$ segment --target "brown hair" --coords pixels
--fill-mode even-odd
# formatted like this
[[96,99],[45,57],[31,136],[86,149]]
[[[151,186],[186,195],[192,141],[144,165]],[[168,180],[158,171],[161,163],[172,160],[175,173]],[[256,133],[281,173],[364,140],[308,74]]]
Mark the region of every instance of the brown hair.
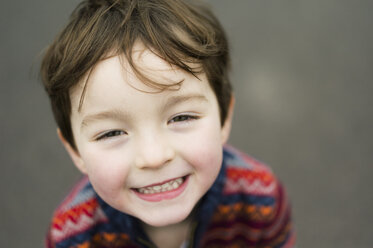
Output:
[[[44,86],[50,98],[54,117],[65,139],[76,149],[70,121],[71,109],[70,90],[82,80],[98,62],[110,54],[124,54],[135,73],[145,83],[162,91],[166,86],[157,83],[143,76],[132,60],[132,49],[136,41],[140,41],[162,59],[196,76],[200,72],[205,72],[209,83],[217,97],[220,111],[221,124],[223,125],[226,118],[231,96],[231,85],[228,77],[229,61],[229,54],[227,40],[223,30],[219,22],[209,9],[202,5],[181,0],[83,0],[73,12],[67,25],[48,48],[44,56],[41,66],[41,75]],[[190,67],[191,62],[200,64],[200,70]],[[85,94],[83,89],[82,99]]]

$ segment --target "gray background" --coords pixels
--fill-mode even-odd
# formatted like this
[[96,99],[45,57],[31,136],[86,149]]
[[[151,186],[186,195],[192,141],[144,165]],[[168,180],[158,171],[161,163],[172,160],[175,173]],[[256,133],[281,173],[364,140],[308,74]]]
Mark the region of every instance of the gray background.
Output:
[[[291,197],[298,236],[298,247],[372,247],[373,239],[372,225],[373,219],[372,173],[373,121],[372,113],[373,73],[373,0],[322,0],[302,1],[260,0],[220,1],[209,0],[226,29],[231,41],[233,65],[232,78],[237,99],[233,130],[230,142],[270,165],[285,184]],[[0,67],[1,163],[0,186],[0,247],[42,247],[45,232],[53,210],[79,176],[56,137],[54,123],[47,98],[41,87],[37,77],[41,51],[53,38],[61,28],[78,1],[73,0],[2,1],[0,12]]]

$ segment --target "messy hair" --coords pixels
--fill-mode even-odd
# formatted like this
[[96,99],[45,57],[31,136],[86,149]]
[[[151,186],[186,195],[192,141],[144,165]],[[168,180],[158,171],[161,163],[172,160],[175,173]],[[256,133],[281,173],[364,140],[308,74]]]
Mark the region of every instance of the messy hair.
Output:
[[[140,69],[136,67],[132,57],[132,50],[136,42],[140,41],[149,49],[162,59],[175,66],[198,77],[198,73],[202,72],[206,74],[208,81],[216,96],[219,104],[221,124],[223,125],[227,115],[231,94],[231,85],[228,77],[229,61],[229,53],[227,40],[224,32],[218,20],[206,6],[189,1],[177,0],[84,0],[77,7],[71,15],[67,25],[47,49],[41,64],[41,75],[42,81],[51,101],[53,114],[62,134],[72,147],[76,149],[70,120],[71,112],[70,90],[75,86],[88,74],[97,63],[109,55],[118,55],[123,54],[134,72],[144,83],[161,91],[167,87],[144,76]],[[87,83],[86,79],[83,90],[82,101]],[[200,69],[190,64],[200,64]]]

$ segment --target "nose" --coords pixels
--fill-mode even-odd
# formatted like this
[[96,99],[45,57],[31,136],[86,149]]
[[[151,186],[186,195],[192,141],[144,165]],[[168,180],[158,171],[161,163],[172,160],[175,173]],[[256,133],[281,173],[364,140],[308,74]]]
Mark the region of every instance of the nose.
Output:
[[147,133],[138,138],[137,143],[136,159],[135,163],[138,168],[143,169],[147,168],[154,169],[159,168],[172,161],[175,155],[175,152],[167,138],[159,134],[157,135]]

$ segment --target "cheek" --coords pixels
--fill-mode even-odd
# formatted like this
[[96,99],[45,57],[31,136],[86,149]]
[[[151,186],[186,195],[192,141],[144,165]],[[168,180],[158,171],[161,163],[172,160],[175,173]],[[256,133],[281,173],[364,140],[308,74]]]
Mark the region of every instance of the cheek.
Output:
[[215,177],[219,171],[222,161],[222,146],[220,132],[221,131],[220,126],[208,125],[204,125],[204,127],[200,129],[188,138],[188,140],[184,142],[184,154],[189,162],[195,169],[199,171],[201,176],[208,177]]
[[125,186],[126,180],[129,173],[129,167],[123,155],[119,153],[111,152],[109,153],[96,150],[87,153],[82,156],[87,168],[87,173],[90,180],[93,186],[97,192],[102,198],[106,199],[110,198],[112,199],[117,197],[117,196]]

